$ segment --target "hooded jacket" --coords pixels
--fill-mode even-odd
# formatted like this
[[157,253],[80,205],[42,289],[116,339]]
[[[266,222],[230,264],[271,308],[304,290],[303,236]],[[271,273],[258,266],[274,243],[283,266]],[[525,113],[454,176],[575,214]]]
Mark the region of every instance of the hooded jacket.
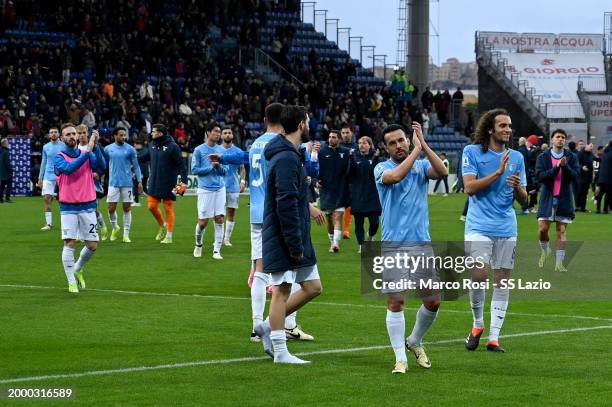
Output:
[[142,163],[150,161],[150,175],[147,190],[148,194],[159,199],[167,199],[176,200],[176,195],[171,191],[177,184],[177,176],[181,174],[181,182],[187,183],[187,174],[180,148],[173,140],[171,136],[167,135],[152,140],[147,151],[138,157],[138,162]]
[[[284,137],[280,136],[275,138],[268,143],[263,153],[268,163],[268,173],[264,209],[264,220],[262,233],[264,273],[283,272],[302,267],[312,266],[316,264],[316,258],[310,235],[311,231],[307,179],[304,160],[292,143]],[[291,255],[297,256],[303,254],[302,260],[298,262]]]

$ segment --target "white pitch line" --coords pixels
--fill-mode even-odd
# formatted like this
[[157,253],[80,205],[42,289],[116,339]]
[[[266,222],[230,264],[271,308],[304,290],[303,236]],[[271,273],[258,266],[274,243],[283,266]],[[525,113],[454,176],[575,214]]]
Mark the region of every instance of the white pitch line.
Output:
[[[248,297],[241,297],[210,295],[172,293],[139,291],[89,288],[86,291],[132,295],[167,297],[200,298],[205,299],[234,300],[246,301],[251,299]],[[550,314],[527,313],[515,312],[507,312],[507,315],[527,316],[531,317],[552,318],[566,318],[605,321],[612,321],[612,318],[608,318],[576,315]],[[386,309],[387,307],[383,305],[369,304],[336,303],[332,302],[314,301],[308,304],[328,306],[368,308],[377,308]],[[0,287],[14,288],[48,289],[63,290],[66,288],[49,286],[29,285],[0,284]],[[442,308],[444,313],[450,313],[471,314],[471,311],[454,310],[450,309]],[[406,310],[417,310],[418,308],[405,307]]]
[[[260,356],[258,357],[248,357],[228,359],[211,360],[207,360],[148,366],[103,370],[88,371],[76,373],[60,374],[1,379],[0,384],[4,384],[39,381],[94,376],[118,374],[125,373],[193,367],[213,365],[218,365],[265,360],[269,360],[269,356]],[[598,326],[556,330],[551,330],[519,333],[500,336],[502,338],[507,338],[548,335],[596,330],[607,329],[612,329],[612,325]],[[377,345],[364,347],[333,349],[296,353],[297,356],[336,354],[364,352],[376,350],[388,349],[390,345]],[[436,345],[465,342],[464,338],[457,339],[448,339],[429,342],[425,342],[426,345]]]

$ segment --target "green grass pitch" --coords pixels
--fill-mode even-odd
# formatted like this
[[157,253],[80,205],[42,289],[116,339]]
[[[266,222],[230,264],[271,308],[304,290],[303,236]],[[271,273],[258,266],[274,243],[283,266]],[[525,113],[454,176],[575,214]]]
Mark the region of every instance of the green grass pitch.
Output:
[[[247,196],[242,198],[231,248],[223,247],[223,262],[211,259],[213,228],[206,230],[203,258],[192,258],[196,205],[194,196],[177,200],[174,245],[161,245],[154,240],[157,226],[145,206],[133,209],[132,244],[103,242],[84,272],[90,289],[75,295],[69,294],[62,266],[58,207],[54,201],[54,231],[38,231],[43,223],[42,198],[16,198],[16,203],[0,205],[0,387],[41,388],[74,387],[76,396],[70,405],[365,405],[430,405],[435,406],[488,405],[609,405],[612,395],[612,301],[511,301],[501,340],[507,354],[492,354],[481,347],[475,352],[466,352],[462,342],[472,323],[467,298],[442,304],[438,319],[426,338],[432,369],[420,369],[409,355],[409,370],[406,375],[391,375],[394,358],[385,329],[385,301],[363,300],[360,295],[360,268],[355,239],[343,240],[340,254],[329,254],[326,231],[313,225],[313,235],[324,289],[322,296],[298,312],[298,322],[317,339],[311,343],[288,342],[289,350],[314,362],[308,366],[275,366],[262,352],[261,345],[250,343],[251,314],[247,280],[250,260]],[[463,240],[463,224],[458,220],[465,196],[430,197],[430,230],[434,240]],[[580,214],[569,230],[570,240],[611,240],[612,216]],[[535,215],[519,217],[519,240],[538,241]],[[406,319],[409,334],[418,303],[413,299],[407,304]],[[490,294],[484,314],[488,328]],[[100,205],[107,219],[105,202]],[[48,401],[48,405],[64,403]]]

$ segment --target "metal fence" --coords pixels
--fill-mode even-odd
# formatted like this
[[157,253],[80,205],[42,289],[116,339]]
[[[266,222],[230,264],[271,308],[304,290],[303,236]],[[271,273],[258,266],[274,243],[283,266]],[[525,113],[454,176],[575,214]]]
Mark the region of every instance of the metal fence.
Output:
[[578,91],[589,92],[606,92],[607,88],[606,83],[606,76],[602,74],[603,75],[579,75],[578,84]]

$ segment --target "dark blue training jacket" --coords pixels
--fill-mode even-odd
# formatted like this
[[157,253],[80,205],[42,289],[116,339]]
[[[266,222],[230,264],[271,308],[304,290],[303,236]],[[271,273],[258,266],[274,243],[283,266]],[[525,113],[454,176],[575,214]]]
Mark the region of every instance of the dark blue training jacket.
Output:
[[[282,135],[270,141],[265,148],[264,155],[268,163],[268,173],[264,209],[264,220],[262,233],[264,273],[282,272],[316,264],[316,258],[310,235],[311,230],[306,171],[304,167],[304,159],[292,143]],[[290,255],[298,255],[303,253],[303,259],[297,263]]]
[[176,195],[171,191],[177,184],[177,176],[181,174],[181,182],[187,183],[187,174],[180,148],[169,135],[152,140],[149,145],[148,151],[144,151],[142,155],[138,157],[139,164],[150,161],[150,174],[148,184],[147,193],[155,198],[176,200]]
[[348,205],[346,191],[347,193],[347,178],[350,166],[349,150],[340,146],[334,150],[327,145],[320,149],[318,154],[319,166],[319,180],[321,184],[320,193],[320,206],[323,211],[329,211],[340,207],[344,207]]
[[351,213],[363,213],[374,212],[381,213],[381,207],[375,181],[374,172],[374,167],[379,163],[379,157],[375,157],[373,151],[366,155],[362,155],[359,151],[355,151],[351,156],[350,174],[349,178],[351,185]]

